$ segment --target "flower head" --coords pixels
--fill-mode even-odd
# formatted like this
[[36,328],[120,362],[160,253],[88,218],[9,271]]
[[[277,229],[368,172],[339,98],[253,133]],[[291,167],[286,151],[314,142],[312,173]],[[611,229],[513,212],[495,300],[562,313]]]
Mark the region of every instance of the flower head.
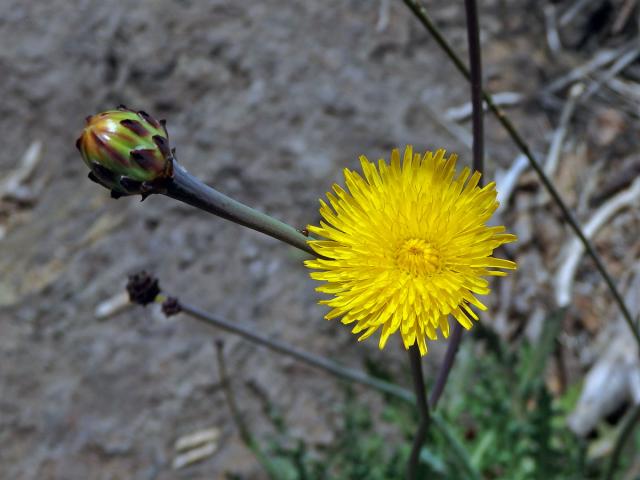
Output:
[[381,328],[379,347],[383,348],[391,334],[400,331],[406,349],[417,343],[422,355],[427,352],[426,339],[436,340],[438,328],[446,338],[449,333],[449,314],[467,329],[479,318],[470,307],[487,309],[475,296],[488,294],[490,290],[486,276],[506,276],[502,269],[516,269],[515,262],[491,257],[493,251],[502,244],[515,241],[516,236],[505,233],[504,226],[487,226],[486,223],[498,206],[494,182],[479,188],[480,173],[465,169],[456,177],[456,155],[446,158],[443,150],[418,155],[408,146],[401,163],[399,150],[393,150],[390,165],[380,158],[377,167],[364,156],[359,157],[364,178],[359,173],[344,169],[347,191],[335,184],[332,193],[327,193],[330,206],[320,199],[321,226],[309,226],[307,230],[323,239],[308,242],[320,258],[307,261],[306,266],[315,270],[310,277],[326,283],[316,289],[332,298],[319,302],[331,307],[326,319],[340,317],[343,324],[355,324],[352,330],[362,341]]
[[112,195],[116,197],[124,195],[149,193],[153,183],[170,177],[172,172],[172,154],[169,147],[168,135],[163,121],[158,121],[143,111],[136,112],[122,106],[115,110],[110,110],[86,118],[86,125],[76,143],[84,161],[91,170],[89,177],[112,191]]

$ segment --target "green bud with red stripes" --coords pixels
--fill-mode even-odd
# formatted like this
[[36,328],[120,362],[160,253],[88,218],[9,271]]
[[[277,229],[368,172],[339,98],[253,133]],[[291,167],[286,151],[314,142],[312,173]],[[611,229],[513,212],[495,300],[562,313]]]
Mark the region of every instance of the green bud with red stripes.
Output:
[[161,191],[163,183],[169,180],[173,174],[173,153],[169,145],[168,135],[164,120],[159,121],[143,111],[136,112],[120,105],[116,110],[110,110],[87,117],[85,127],[76,143],[84,161],[90,169],[89,178],[111,190],[112,196],[116,198],[127,195],[141,194],[143,198],[152,193]]

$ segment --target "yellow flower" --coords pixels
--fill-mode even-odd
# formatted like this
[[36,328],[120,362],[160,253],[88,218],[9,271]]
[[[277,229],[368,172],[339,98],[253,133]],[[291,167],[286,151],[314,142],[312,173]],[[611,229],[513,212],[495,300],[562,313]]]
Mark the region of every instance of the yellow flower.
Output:
[[477,318],[470,305],[482,310],[487,309],[475,296],[490,293],[487,276],[503,276],[507,273],[497,269],[516,269],[515,262],[491,257],[493,251],[502,244],[515,241],[517,236],[505,233],[504,226],[487,226],[486,223],[498,206],[494,182],[479,188],[480,173],[465,169],[455,178],[456,155],[445,158],[444,150],[417,155],[408,145],[401,163],[398,150],[392,150],[390,166],[380,158],[377,167],[364,156],[359,157],[364,177],[354,171],[344,170],[347,191],[336,184],[327,196],[331,207],[320,199],[322,220],[319,226],[308,226],[308,230],[323,239],[308,242],[320,258],[306,261],[306,266],[317,271],[310,273],[313,279],[326,282],[316,290],[333,297],[319,302],[333,308],[324,318],[342,317],[343,324],[355,323],[352,332],[360,335],[361,342],[382,327],[379,348],[383,348],[391,334],[399,330],[406,349],[417,343],[422,355],[427,352],[426,339],[436,340],[438,327],[446,338],[449,333],[449,314],[468,330]]

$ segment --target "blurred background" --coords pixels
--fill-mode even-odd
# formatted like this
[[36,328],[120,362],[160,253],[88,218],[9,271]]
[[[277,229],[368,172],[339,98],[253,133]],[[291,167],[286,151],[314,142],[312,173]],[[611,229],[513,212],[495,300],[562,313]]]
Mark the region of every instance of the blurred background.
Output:
[[[263,333],[411,388],[405,352],[396,341],[380,353],[375,340],[359,344],[346,326],[326,320],[300,253],[271,239],[160,196],[115,200],[85,177],[88,172],[74,146],[86,116],[123,104],[165,119],[180,163],[222,192],[300,228],[318,221],[318,201],[347,167],[356,168],[358,155],[387,158],[391,148],[412,144],[419,150],[445,148],[470,165],[469,86],[401,1],[177,1],[4,0],[0,4],[0,268],[0,479],[80,479],[267,478],[262,465],[243,443],[221,387],[214,341],[223,339],[226,364],[243,418],[270,456],[308,461],[327,466],[326,478],[393,478],[392,473],[348,470],[377,458],[389,465],[406,455],[406,446],[392,452],[415,428],[415,418],[376,392],[345,385],[320,372],[182,316],[166,318],[155,308],[119,307],[127,275],[144,268],[158,276],[166,292]],[[640,397],[640,371],[635,344],[607,288],[531,170],[495,119],[486,115],[487,180],[497,179],[504,203],[499,219],[521,240],[496,256],[516,258],[520,270],[494,287],[479,330],[468,336],[441,408],[484,478],[544,478],[539,467],[549,458],[547,478],[583,478],[599,470],[612,451],[612,439]],[[637,0],[480,1],[484,84],[524,136],[583,225],[592,223],[595,244],[634,314],[638,315],[640,286],[639,155],[640,74]],[[466,35],[463,2],[428,0],[424,4],[457,52],[466,60]],[[435,478],[461,478],[447,459],[447,442],[434,440],[424,463]],[[180,437],[208,431],[210,449],[190,464],[174,444]],[[424,360],[429,384],[440,365],[446,342],[437,342]],[[639,478],[640,458],[631,445],[624,455],[625,478]]]

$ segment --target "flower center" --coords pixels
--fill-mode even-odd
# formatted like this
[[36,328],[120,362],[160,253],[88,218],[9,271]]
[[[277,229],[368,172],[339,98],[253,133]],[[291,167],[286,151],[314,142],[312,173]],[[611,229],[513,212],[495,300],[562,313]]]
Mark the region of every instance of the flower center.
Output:
[[441,260],[438,250],[430,243],[424,240],[415,238],[411,238],[403,242],[396,253],[396,263],[399,268],[415,276],[426,275],[430,275],[440,270],[441,266]]

